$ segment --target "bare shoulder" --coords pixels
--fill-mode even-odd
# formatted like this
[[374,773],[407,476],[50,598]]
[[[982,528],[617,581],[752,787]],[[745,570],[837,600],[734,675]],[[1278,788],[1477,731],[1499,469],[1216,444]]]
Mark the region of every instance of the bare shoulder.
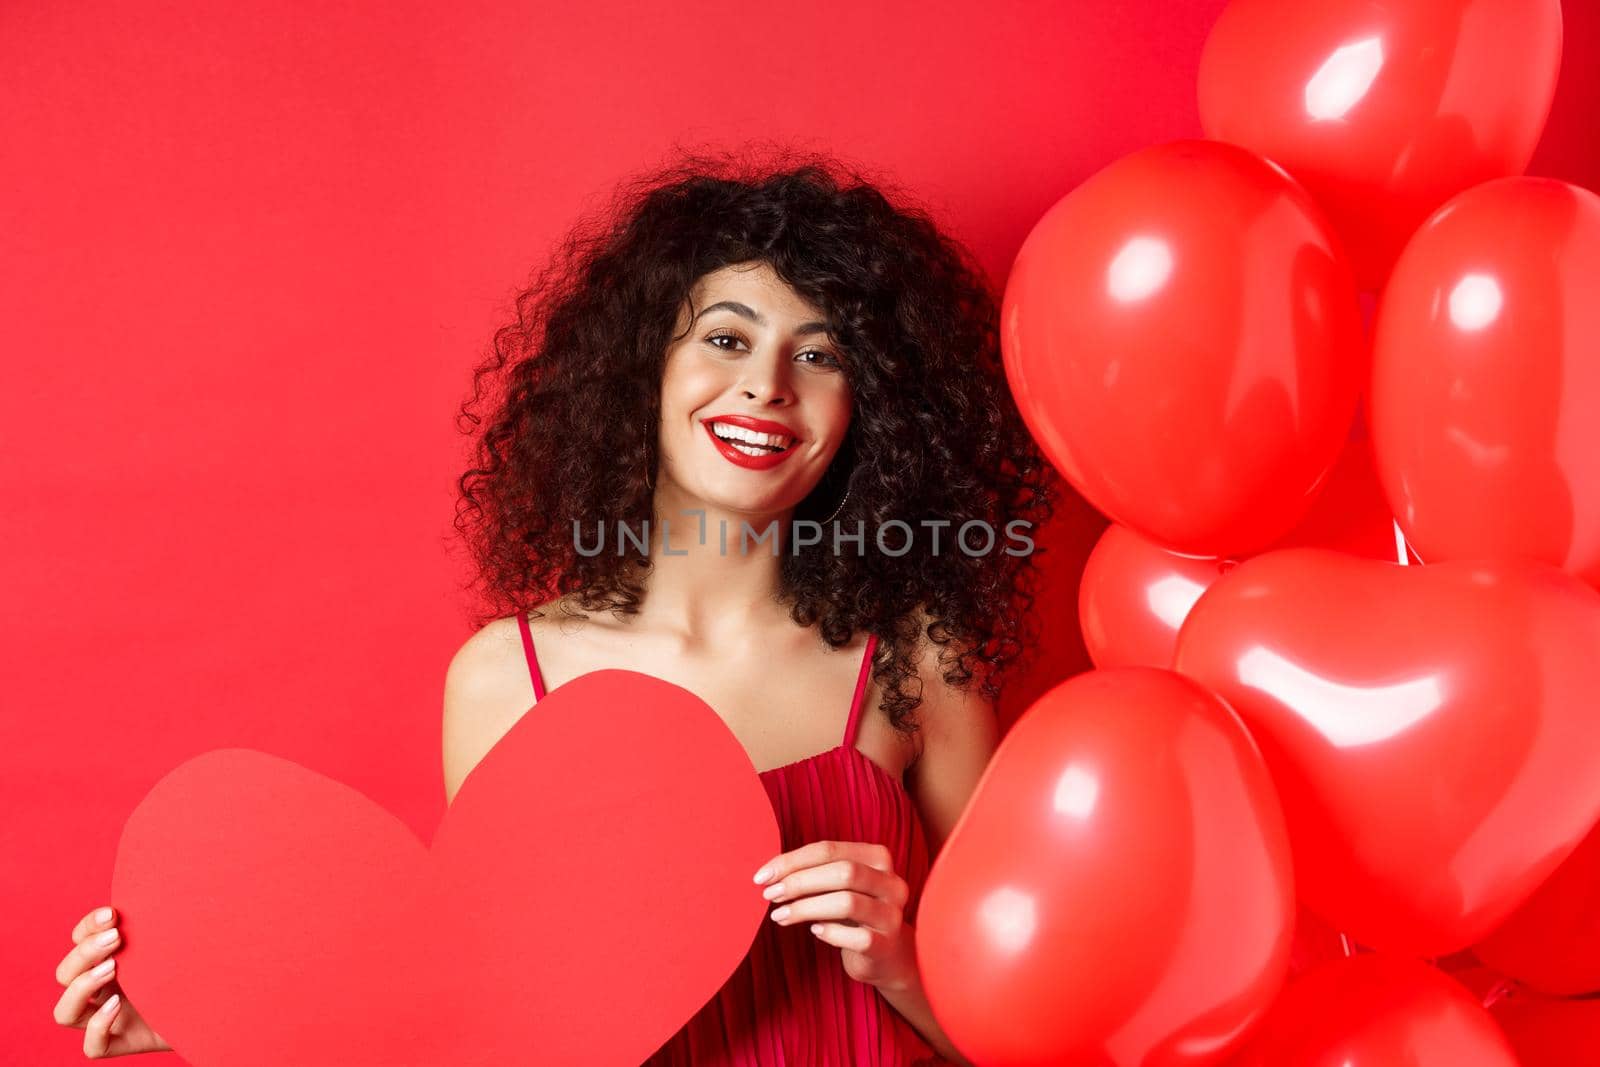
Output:
[[454,654],[446,670],[443,701],[442,752],[446,800],[451,802],[468,774],[533,703],[532,685],[515,615],[493,620],[471,635]]
[[956,822],[999,743],[998,721],[993,701],[983,694],[977,678],[959,686],[944,679],[957,651],[957,645],[940,646],[926,635],[927,616],[921,613],[922,634],[916,657],[922,700],[918,708],[918,754],[908,771],[909,789],[921,816],[931,850],[936,854]]
[[919,759],[930,746],[949,742],[953,737],[960,745],[992,735],[996,717],[995,703],[982,693],[977,677],[958,685],[947,681],[945,676],[951,664],[944,658],[950,654],[930,642],[925,643],[917,665],[922,688],[922,703],[919,707]]
[[918,707],[919,734],[932,730],[936,732],[959,724],[960,720],[994,716],[993,702],[982,695],[977,678],[960,685],[946,681],[946,675],[962,650],[956,641],[942,646],[928,637],[929,613],[920,607],[914,612],[920,637],[915,655],[915,664],[921,688],[922,703]]

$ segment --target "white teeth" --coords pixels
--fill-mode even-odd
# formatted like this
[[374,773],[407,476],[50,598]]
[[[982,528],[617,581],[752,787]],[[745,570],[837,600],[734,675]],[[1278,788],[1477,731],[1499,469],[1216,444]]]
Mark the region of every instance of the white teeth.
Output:
[[713,433],[720,438],[731,443],[737,441],[766,447],[766,449],[750,453],[757,455],[767,454],[773,449],[781,450],[789,446],[795,439],[788,435],[762,433],[718,422],[712,422]]

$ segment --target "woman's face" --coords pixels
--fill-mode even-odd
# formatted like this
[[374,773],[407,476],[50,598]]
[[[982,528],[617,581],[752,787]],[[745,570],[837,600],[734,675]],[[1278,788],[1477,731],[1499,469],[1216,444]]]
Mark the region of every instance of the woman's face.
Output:
[[690,294],[690,307],[681,308],[673,336],[687,333],[668,350],[662,379],[657,492],[671,508],[703,506],[767,517],[795,507],[818,483],[845,438],[853,410],[843,353],[830,339],[822,322],[825,316],[778,277],[768,264],[756,262],[733,265],[703,276]]

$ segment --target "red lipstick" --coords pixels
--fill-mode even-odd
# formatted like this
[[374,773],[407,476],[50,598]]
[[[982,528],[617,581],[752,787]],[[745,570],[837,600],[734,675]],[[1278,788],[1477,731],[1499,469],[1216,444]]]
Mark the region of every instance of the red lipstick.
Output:
[[800,434],[791,427],[779,422],[738,414],[728,414],[709,417],[704,422],[719,422],[751,430],[757,432],[786,435],[798,439]]
[[[776,422],[739,415],[713,416],[701,421],[710,440],[724,458],[741,467],[752,470],[769,470],[780,464],[795,452],[799,437],[791,428]],[[719,422],[761,433],[782,434],[794,439],[790,445],[782,451],[758,455],[751,455],[741,451],[728,442],[718,437],[713,430],[713,424]]]

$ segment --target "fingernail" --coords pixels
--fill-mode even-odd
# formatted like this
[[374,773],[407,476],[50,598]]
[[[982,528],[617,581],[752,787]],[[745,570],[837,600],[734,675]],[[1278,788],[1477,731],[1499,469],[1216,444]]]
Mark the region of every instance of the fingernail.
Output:
[[91,974],[95,977],[102,977],[111,972],[115,964],[115,958],[113,957],[102,962],[91,970]]
[[114,928],[98,934],[94,943],[99,946],[109,946],[118,938],[118,931]]
[[101,1012],[109,1015],[116,1010],[116,1007],[120,1001],[120,994],[114,994],[107,999],[101,1008]]
[[112,917],[112,909],[108,907],[102,907],[96,911],[94,918],[97,923],[103,924],[109,922]]
[[787,906],[782,906],[773,911],[771,917],[773,921],[780,921],[790,913],[790,908]]
[[766,882],[773,874],[772,866],[763,866],[754,876],[754,883],[759,884]]
[[783,893],[784,889],[783,883],[779,882],[774,884],[763,890],[763,897],[769,900],[775,899]]

